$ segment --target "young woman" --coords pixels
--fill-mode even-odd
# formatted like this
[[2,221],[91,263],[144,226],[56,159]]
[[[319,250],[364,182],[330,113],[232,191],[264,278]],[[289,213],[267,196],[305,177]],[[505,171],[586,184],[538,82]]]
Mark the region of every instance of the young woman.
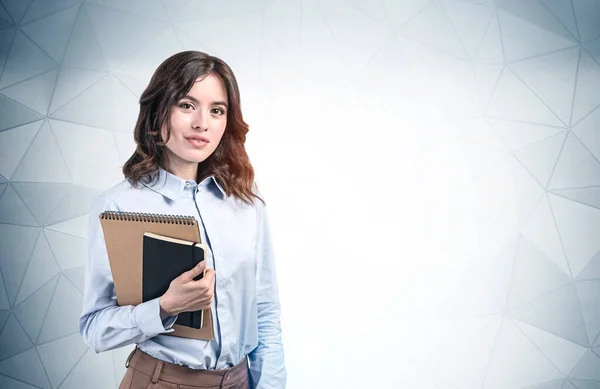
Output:
[[[232,388],[280,389],[285,387],[286,373],[281,335],[278,287],[266,209],[254,182],[254,172],[244,147],[248,126],[243,120],[237,82],[231,68],[220,59],[193,50],[172,55],[158,67],[140,99],[140,110],[134,133],[137,149],[123,167],[124,180],[95,198],[90,212],[83,309],[80,319],[80,331],[85,341],[96,353],[137,343],[126,363],[128,368],[119,388]],[[172,281],[167,292],[160,297],[134,306],[117,306],[114,288],[99,213],[109,210],[195,216],[199,223],[202,240],[209,248],[205,261]],[[204,309],[212,307],[214,339],[210,341],[164,335],[170,331],[179,313]],[[205,277],[197,281],[193,279],[206,269]]]

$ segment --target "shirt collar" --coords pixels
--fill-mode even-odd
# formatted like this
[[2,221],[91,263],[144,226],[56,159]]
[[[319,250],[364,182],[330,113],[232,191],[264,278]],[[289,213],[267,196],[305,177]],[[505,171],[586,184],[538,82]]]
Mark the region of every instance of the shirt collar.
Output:
[[[187,183],[194,185],[196,185],[194,181],[186,180],[179,177],[167,171],[160,166],[158,170],[152,177],[152,180],[149,184],[143,183],[146,187],[172,200],[177,200],[184,193]],[[227,197],[226,193],[217,181],[215,177],[211,175],[198,184],[197,185],[198,187],[208,187],[212,186],[217,188],[217,191],[223,199]]]

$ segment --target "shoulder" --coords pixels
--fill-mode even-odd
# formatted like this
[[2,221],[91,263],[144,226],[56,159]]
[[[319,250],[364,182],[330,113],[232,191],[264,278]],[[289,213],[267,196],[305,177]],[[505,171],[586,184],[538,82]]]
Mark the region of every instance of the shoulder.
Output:
[[261,200],[264,199],[261,192],[256,183],[253,183],[252,192],[260,198],[252,197],[252,202],[248,203],[239,197],[234,195],[229,195],[225,197],[223,201],[219,201],[220,205],[219,207],[215,207],[215,210],[219,210],[220,214],[219,216],[226,220],[236,220],[237,223],[242,221],[247,225],[251,220],[255,223],[261,219],[265,206]]
[[256,214],[259,221],[262,219],[264,213],[266,213],[266,206],[267,202],[263,192],[255,180],[253,186],[253,192],[257,197],[254,198],[254,201],[252,206]]
[[101,212],[107,210],[121,210],[121,204],[129,202],[142,200],[142,196],[144,196],[147,189],[141,182],[135,185],[128,179],[123,179],[123,180],[111,187],[97,194],[92,201],[92,209]]
[[115,199],[121,196],[135,188],[129,179],[123,179],[122,181],[100,193],[99,196],[101,196],[110,199]]
[[263,202],[266,202],[262,191],[261,188],[256,181],[254,181],[252,187],[252,192],[259,198],[255,198],[254,205],[255,207],[259,208],[264,207],[265,204]]

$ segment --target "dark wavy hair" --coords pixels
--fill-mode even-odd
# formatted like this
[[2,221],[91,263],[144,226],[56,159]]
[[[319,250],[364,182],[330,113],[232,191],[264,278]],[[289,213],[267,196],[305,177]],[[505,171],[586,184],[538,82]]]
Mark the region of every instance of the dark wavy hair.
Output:
[[[173,55],[159,65],[139,100],[140,109],[134,132],[134,139],[137,146],[135,151],[124,165],[122,170],[125,177],[131,180],[135,187],[140,181],[149,184],[159,167],[163,168],[166,156],[164,147],[170,136],[171,127],[170,112],[177,102],[189,92],[197,79],[210,75],[216,76],[222,81],[228,97],[227,124],[221,140],[214,152],[205,161],[198,163],[197,183],[213,174],[228,196],[232,195],[248,204],[253,204],[255,198],[265,203],[255,192],[254,171],[244,146],[249,127],[243,120],[238,84],[232,70],[223,60],[199,51],[184,51]],[[161,130],[166,123],[167,139],[162,141]]]

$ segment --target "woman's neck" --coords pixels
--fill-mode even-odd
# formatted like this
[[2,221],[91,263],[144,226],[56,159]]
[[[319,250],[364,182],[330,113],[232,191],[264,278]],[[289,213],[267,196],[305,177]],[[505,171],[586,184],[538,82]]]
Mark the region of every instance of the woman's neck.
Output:
[[165,170],[174,175],[185,180],[196,181],[198,170],[198,163],[192,163],[185,161],[181,161],[177,158],[167,158],[165,165]]

